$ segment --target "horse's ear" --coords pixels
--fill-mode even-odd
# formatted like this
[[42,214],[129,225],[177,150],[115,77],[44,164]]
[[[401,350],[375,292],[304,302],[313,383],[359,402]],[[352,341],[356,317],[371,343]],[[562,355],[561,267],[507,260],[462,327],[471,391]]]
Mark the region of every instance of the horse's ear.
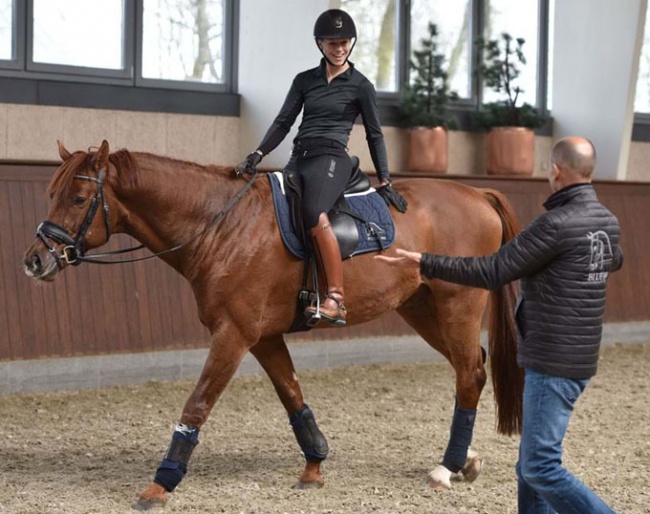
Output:
[[109,143],[104,139],[96,155],[95,164],[95,170],[98,171],[107,167],[110,150],[109,149]]
[[63,143],[59,140],[57,140],[58,149],[59,153],[60,156],[63,161],[67,160],[71,155],[71,154],[65,147]]

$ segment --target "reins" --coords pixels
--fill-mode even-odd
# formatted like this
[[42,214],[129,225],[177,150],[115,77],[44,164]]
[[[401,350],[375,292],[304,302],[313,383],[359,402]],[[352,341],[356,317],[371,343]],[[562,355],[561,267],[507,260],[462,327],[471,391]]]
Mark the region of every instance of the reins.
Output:
[[[173,247],[146,256],[128,259],[114,260],[101,260],[104,258],[139,250],[145,247],[143,244],[125,249],[85,256],[85,250],[84,239],[85,233],[91,224],[99,206],[99,200],[102,200],[105,219],[107,243],[110,237],[109,213],[103,186],[104,170],[102,169],[98,174],[98,178],[79,175],[75,175],[74,179],[87,180],[97,183],[97,190],[80,229],[73,239],[64,228],[47,220],[42,222],[37,229],[37,235],[43,242],[49,251],[54,257],[59,267],[63,267],[62,261],[72,265],[77,265],[83,262],[98,264],[116,264],[129,263],[147,260],[177,251],[189,244],[205,233],[225,216],[230,209],[237,203],[252,186],[257,177],[257,173],[253,174],[248,182],[231,198],[221,210],[212,217],[205,227],[188,240]],[[60,255],[56,253],[55,249],[50,240],[67,244]]]

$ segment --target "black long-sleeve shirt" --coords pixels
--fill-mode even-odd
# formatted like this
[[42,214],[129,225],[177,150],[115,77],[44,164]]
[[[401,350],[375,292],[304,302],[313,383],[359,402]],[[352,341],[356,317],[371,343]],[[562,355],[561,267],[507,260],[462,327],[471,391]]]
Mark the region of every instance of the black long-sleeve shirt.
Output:
[[346,148],[355,119],[361,114],[372,161],[379,179],[388,178],[387,153],[377,107],[375,89],[371,82],[350,63],[350,68],[336,77],[329,84],[327,81],[324,58],[319,66],[301,73],[295,77],[281,109],[258,148],[266,155],[278,146],[287,135],[300,112],[304,109],[303,118],[294,142],[305,138],[327,138],[338,142]]

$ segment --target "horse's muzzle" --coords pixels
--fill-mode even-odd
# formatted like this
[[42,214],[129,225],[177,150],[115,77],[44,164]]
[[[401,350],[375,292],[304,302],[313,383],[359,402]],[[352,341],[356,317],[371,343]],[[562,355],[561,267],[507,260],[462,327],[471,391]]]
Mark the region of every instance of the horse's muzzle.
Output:
[[53,281],[56,277],[60,268],[54,258],[48,251],[44,249],[41,242],[38,240],[24,253],[23,264],[23,268],[26,275],[37,280],[49,281]]

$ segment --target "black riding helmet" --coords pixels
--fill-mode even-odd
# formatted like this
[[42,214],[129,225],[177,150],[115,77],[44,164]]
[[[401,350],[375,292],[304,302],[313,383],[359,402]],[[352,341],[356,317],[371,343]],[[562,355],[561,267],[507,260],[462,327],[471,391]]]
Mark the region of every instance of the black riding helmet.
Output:
[[331,9],[322,13],[316,20],[313,33],[317,46],[325,58],[327,60],[318,42],[319,39],[354,39],[348,55],[348,59],[356,43],[357,37],[356,26],[351,16],[347,13],[339,9]]

